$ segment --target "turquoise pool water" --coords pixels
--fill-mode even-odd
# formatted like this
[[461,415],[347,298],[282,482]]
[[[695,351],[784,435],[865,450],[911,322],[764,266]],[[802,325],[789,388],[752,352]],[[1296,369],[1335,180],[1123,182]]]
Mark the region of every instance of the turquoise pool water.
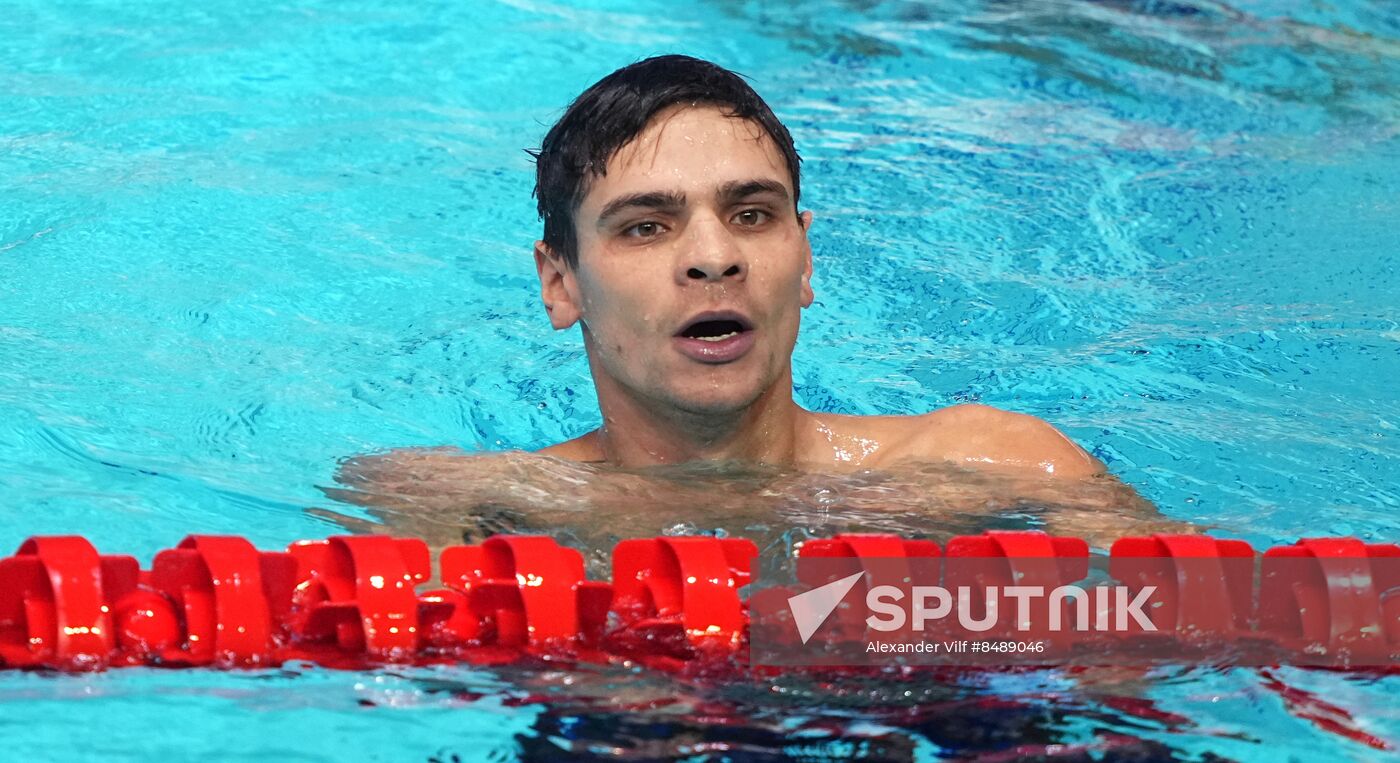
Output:
[[[243,534],[265,548],[337,531],[307,507],[358,514],[324,495],[342,457],[401,446],[452,444],[468,449],[535,448],[597,425],[579,336],[551,332],[537,304],[529,246],[536,234],[527,154],[573,94],[620,64],[663,51],[705,56],[747,74],[792,129],[805,161],[804,198],[814,211],[817,303],[806,315],[795,363],[796,398],[806,406],[853,413],[911,413],[970,399],[1048,417],[1170,515],[1266,546],[1313,534],[1400,539],[1400,194],[1400,12],[1389,2],[700,2],[511,2],[485,3],[4,3],[0,9],[0,548],[6,554],[31,533],[83,533],[105,550],[149,557],[191,532]],[[1372,759],[1400,742],[1397,679],[1298,671],[1177,670],[1145,679],[1048,673],[964,675],[936,685],[858,689],[692,685],[649,676],[460,668],[337,672],[296,666],[253,674],[127,670],[89,676],[0,673],[0,725],[6,757],[460,760],[578,753],[653,756],[971,757],[986,753],[1238,760]],[[1307,713],[1335,720],[1349,733],[1323,730]]]

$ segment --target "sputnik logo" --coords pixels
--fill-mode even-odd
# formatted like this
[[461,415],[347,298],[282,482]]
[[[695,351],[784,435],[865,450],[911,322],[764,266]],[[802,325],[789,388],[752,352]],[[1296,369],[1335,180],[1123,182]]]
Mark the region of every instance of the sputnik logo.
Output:
[[[907,626],[922,632],[928,622],[956,616],[958,626],[971,633],[982,633],[996,627],[1000,614],[1013,612],[1016,631],[1032,630],[1031,608],[1034,601],[1048,597],[1047,629],[1052,633],[1064,630],[1069,600],[1074,602],[1075,628],[1080,631],[1092,630],[1098,631],[1128,631],[1130,618],[1141,632],[1154,632],[1158,629],[1145,612],[1156,586],[1145,586],[1135,591],[1124,585],[1094,587],[1093,594],[1076,585],[1059,586],[1047,592],[1044,586],[988,586],[980,592],[983,598],[982,615],[974,617],[971,586],[957,586],[953,591],[940,586],[914,586],[910,589],[889,585],[879,585],[866,592],[865,607],[872,614],[864,619],[868,627],[881,632],[899,631]],[[867,572],[858,572],[786,599],[804,646]],[[1001,602],[1002,598],[1014,600],[1014,604]],[[909,611],[900,603],[909,600]]]
[[858,572],[844,578],[836,580],[806,592],[788,598],[788,604],[803,644],[807,643],[813,634],[817,631],[865,573]]

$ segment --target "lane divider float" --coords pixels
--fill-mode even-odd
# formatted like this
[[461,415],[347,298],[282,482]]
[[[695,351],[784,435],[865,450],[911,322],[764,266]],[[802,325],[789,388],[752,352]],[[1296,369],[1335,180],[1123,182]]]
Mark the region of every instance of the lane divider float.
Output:
[[[397,662],[499,664],[525,659],[635,663],[669,671],[748,669],[749,595],[758,549],[750,540],[701,536],[624,540],[612,550],[612,582],[587,580],[582,554],[545,536],[494,535],[479,545],[449,547],[439,555],[437,588],[429,588],[433,571],[428,547],[422,540],[363,535],[293,543],[286,551],[263,551],[241,537],[193,535],[156,555],[147,571],[131,556],[102,554],[79,536],[33,537],[0,562],[0,668],[90,670],[136,665],[172,667],[266,667],[296,659],[345,668]],[[1197,536],[1157,535],[1119,539],[1111,548],[1107,570],[1118,581],[1156,586],[1161,598],[1149,613],[1155,629],[1116,637],[1195,643],[1235,640],[1298,653],[1345,653],[1394,666],[1400,654],[1400,546],[1342,538],[1307,539],[1258,554],[1247,542]],[[888,535],[848,534],[803,542],[796,551],[800,559],[841,558],[857,566],[897,558],[915,575],[932,576],[948,586],[1060,585],[1084,579],[1090,568],[1089,546],[1082,539],[1031,532],[993,531],[936,542]],[[843,610],[835,630],[859,631],[865,622]],[[1101,647],[1103,633],[1084,633],[1080,652]],[[953,566],[954,559],[982,559],[975,568]],[[753,596],[785,596],[785,589],[768,587]]]

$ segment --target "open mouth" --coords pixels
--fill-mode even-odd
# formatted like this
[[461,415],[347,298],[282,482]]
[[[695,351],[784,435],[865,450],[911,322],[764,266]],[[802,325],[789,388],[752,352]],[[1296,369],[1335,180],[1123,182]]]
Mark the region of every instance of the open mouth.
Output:
[[711,319],[698,321],[688,326],[681,332],[680,336],[710,342],[720,342],[735,336],[749,329],[741,321],[729,319]]
[[745,356],[754,347],[756,333],[753,325],[743,314],[736,311],[713,311],[695,315],[675,336],[676,348],[683,354],[698,362],[708,364],[722,364],[734,361]]

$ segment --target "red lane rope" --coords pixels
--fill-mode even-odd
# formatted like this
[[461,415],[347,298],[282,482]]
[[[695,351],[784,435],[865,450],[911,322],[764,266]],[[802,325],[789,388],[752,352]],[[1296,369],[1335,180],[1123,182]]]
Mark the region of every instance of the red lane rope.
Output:
[[[478,546],[451,546],[438,559],[440,589],[419,591],[433,577],[429,550],[421,540],[348,535],[295,543],[285,551],[259,551],[242,537],[193,535],[156,555],[148,571],[129,556],[103,555],[80,536],[30,538],[10,557],[0,558],[0,667],[86,670],[128,665],[241,667],[305,660],[331,665],[451,661],[496,664],[526,657],[594,661],[628,660],[662,669],[681,670],[715,656],[746,667],[750,601],[740,592],[750,581],[758,548],[749,540],[706,537],[664,537],[623,541],[614,548],[612,582],[587,581],[582,555],[543,536],[494,536]],[[1110,550],[1109,572],[1117,580],[1156,587],[1163,597],[1150,613],[1158,632],[1135,637],[1189,642],[1207,637],[1254,639],[1284,649],[1365,655],[1393,665],[1400,652],[1400,546],[1346,538],[1309,539],[1258,554],[1246,542],[1193,536],[1154,535],[1119,539]],[[950,539],[945,545],[888,535],[850,534],[804,542],[797,553],[803,559],[839,558],[861,567],[894,557],[909,569],[937,574],[945,562],[944,584],[974,586],[1071,583],[1083,579],[1089,568],[1089,547],[1083,540],[1034,532],[989,532]],[[952,559],[986,560],[975,572],[955,572]],[[785,595],[782,589],[758,591],[756,597]]]

